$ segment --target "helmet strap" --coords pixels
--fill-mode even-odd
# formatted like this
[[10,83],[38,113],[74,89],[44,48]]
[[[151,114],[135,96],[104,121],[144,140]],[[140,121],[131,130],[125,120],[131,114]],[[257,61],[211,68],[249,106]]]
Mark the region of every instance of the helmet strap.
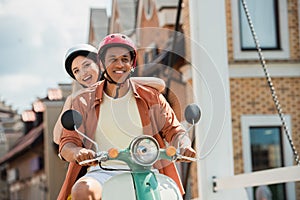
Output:
[[[115,99],[118,98],[119,94],[119,91],[122,85],[131,77],[131,73],[135,72],[134,71],[133,67],[131,71],[131,72],[126,78],[123,82],[119,83],[113,80],[107,72],[106,67],[104,67],[105,69],[103,73],[102,72],[100,80],[105,80],[110,83],[113,84],[115,84],[117,86],[116,90],[116,94],[113,98]],[[106,73],[106,77],[105,75]]]
[[101,71],[100,67],[99,69],[99,73],[97,81],[100,81],[104,79],[102,79],[103,73]]

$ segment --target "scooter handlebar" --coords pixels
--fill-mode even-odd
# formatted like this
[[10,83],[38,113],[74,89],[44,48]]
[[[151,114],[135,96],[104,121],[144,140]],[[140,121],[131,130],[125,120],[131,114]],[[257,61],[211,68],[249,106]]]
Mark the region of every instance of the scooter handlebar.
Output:
[[197,161],[197,158],[190,157],[181,155],[177,155],[176,160],[187,160],[193,162]]

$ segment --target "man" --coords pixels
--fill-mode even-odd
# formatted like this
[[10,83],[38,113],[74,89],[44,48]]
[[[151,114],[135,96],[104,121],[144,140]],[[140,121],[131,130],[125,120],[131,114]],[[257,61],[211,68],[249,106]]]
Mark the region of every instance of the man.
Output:
[[[173,145],[179,144],[181,149],[185,156],[195,157],[195,152],[191,147],[191,143],[188,137],[182,137],[185,131],[177,119],[174,112],[165,99],[158,91],[152,88],[138,84],[130,80],[130,75],[135,69],[137,54],[135,45],[128,37],[122,34],[112,34],[105,37],[99,46],[98,57],[101,62],[104,69],[102,75],[103,81],[99,82],[93,91],[90,90],[79,95],[73,102],[73,108],[83,114],[83,124],[80,128],[87,136],[96,141],[99,145],[100,150],[107,150],[112,147],[119,148],[126,148],[134,137],[144,134],[153,136],[158,142],[161,147],[165,147],[165,141]],[[102,185],[111,177],[121,172],[112,172],[103,170],[93,164],[87,164],[88,172],[78,180],[77,179],[82,167],[76,163],[95,157],[95,153],[92,149],[92,144],[79,136],[76,132],[64,130],[60,143],[60,153],[62,157],[70,163],[66,179],[58,199],[64,199],[71,189],[72,200],[81,199],[101,199],[102,189]],[[177,171],[173,163],[164,164],[163,162],[155,164],[158,171],[171,177],[177,184],[181,192],[184,193]],[[124,168],[124,164],[116,162],[107,162],[106,165],[113,168]]]

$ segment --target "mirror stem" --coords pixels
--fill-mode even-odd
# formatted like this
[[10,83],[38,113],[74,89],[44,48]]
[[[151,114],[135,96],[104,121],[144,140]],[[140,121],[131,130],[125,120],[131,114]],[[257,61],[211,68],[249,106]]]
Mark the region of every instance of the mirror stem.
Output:
[[74,124],[74,127],[75,131],[83,137],[90,141],[93,145],[94,144],[96,152],[100,151],[98,149],[98,144],[94,141],[78,130],[76,126]]
[[[194,120],[193,118],[192,124],[185,132],[181,137],[182,138],[186,136],[189,131],[193,128],[195,124]],[[180,153],[180,147],[179,149],[180,145],[180,140],[179,140],[177,149],[177,153]]]

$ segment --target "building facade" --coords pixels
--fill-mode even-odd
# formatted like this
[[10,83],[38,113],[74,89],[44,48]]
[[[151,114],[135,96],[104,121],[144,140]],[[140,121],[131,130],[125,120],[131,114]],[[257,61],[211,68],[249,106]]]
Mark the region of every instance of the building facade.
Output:
[[[0,104],[0,158],[10,149],[17,140],[19,138],[23,135],[24,126],[22,120],[21,121],[21,116],[3,101],[1,101]],[[4,166],[1,166],[0,169],[1,174],[0,185],[0,199],[4,199],[7,197],[8,193],[8,188],[6,183],[6,179],[7,175],[6,170]]]
[[[67,162],[60,160],[58,156],[58,146],[53,141],[53,129],[62,108],[66,96],[70,94],[71,88],[71,84],[60,84],[58,88],[49,89],[47,97],[41,99],[37,99],[32,105],[32,110],[27,110],[22,113],[21,123],[24,124],[24,130],[21,131],[22,135],[20,135],[4,153],[0,158],[0,164],[3,183],[3,187],[1,187],[1,199],[47,199],[52,200],[56,199],[59,192],[65,176],[67,168]],[[5,188],[6,193],[2,192]]]
[[[260,1],[247,1],[246,3],[266,62],[266,66],[271,79],[266,77],[258,56],[246,17],[244,8],[239,1],[232,0],[226,1],[228,54],[229,66],[232,120],[234,159],[234,170],[236,174],[245,173],[267,169],[295,165],[295,162],[290,142],[286,134],[291,136],[295,149],[299,152],[300,148],[299,133],[299,115],[300,70],[299,37],[299,3],[297,0],[287,1],[273,1],[268,3]],[[273,199],[300,199],[300,184],[292,182],[279,184],[269,185],[273,194]],[[286,132],[278,114],[280,111],[284,114],[286,126],[290,131]],[[255,195],[255,188],[248,188],[250,199],[254,199]],[[277,96],[278,102],[273,100],[274,95]],[[276,93],[272,92],[272,86]]]

